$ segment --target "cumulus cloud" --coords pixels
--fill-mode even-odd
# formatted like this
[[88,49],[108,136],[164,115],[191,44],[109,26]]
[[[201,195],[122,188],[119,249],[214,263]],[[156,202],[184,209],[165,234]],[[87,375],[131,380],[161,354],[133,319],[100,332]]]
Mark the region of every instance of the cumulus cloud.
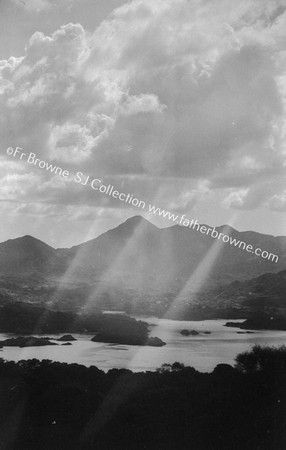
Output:
[[82,161],[89,158],[92,148],[96,147],[96,137],[94,137],[90,134],[90,130],[85,126],[82,127],[78,124],[72,124],[66,123],[61,126],[56,126],[52,129],[49,141],[49,145],[51,149],[51,154],[53,158],[58,159],[58,155],[60,155],[60,159],[70,161]]
[[[210,189],[223,192],[223,205],[229,208],[254,208],[263,204],[277,208],[284,202],[282,191],[271,192],[272,200],[264,201],[263,194],[273,180],[283,176],[283,166],[286,160],[285,137],[285,118],[286,86],[284,78],[286,67],[285,35],[286,15],[282,1],[277,0],[217,0],[210,2],[199,0],[135,0],[115,10],[112,15],[91,33],[79,24],[66,24],[49,36],[40,31],[32,35],[21,58],[12,57],[0,62],[0,103],[1,109],[0,128],[3,147],[20,146],[26,151],[32,151],[42,158],[65,164],[68,169],[92,172],[111,180],[123,177],[130,186],[131,177],[136,176],[129,191],[139,191],[138,197],[159,201],[162,206],[177,209],[190,208],[210,194]],[[56,191],[61,201],[72,202],[71,195],[75,192],[61,185],[51,190],[50,201],[56,201]],[[90,207],[90,194],[86,190],[74,198]],[[182,190],[170,195],[170,178],[178,181]],[[48,0],[34,0],[29,7],[50,5]],[[20,179],[15,179],[16,194],[23,196]],[[30,195],[29,184],[25,194]]]

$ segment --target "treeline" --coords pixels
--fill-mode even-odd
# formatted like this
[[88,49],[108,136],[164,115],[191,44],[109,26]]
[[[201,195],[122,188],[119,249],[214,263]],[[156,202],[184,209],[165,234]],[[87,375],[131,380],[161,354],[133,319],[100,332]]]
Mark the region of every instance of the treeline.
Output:
[[286,448],[286,347],[278,349],[255,347],[252,351],[238,355],[235,368],[228,365],[218,365],[211,374],[202,373],[178,363],[162,366],[157,372],[133,373],[128,370],[110,370],[107,374],[95,367],[87,368],[81,365],[32,360],[17,363],[0,360],[0,434],[1,449],[30,450],[70,450],[74,449],[133,450],[193,449],[198,450],[281,450]]

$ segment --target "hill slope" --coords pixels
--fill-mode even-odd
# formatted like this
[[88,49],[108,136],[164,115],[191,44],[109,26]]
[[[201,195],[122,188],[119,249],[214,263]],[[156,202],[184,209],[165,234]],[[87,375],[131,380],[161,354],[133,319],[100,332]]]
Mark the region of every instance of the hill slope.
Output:
[[[230,294],[235,298],[243,293],[247,285],[241,284],[229,294],[229,287],[224,287],[234,281],[243,282],[267,273],[274,274],[286,268],[286,238],[270,236],[252,232],[240,232],[228,226],[218,227],[218,231],[279,256],[279,262],[275,263],[186,227],[176,226],[160,229],[141,217],[135,216],[111,230],[94,239],[69,249],[55,249],[36,239],[28,236],[0,243],[0,296],[19,300],[49,304],[61,308],[71,308],[80,307],[88,303],[100,308],[122,309],[134,311],[163,314],[175,298],[179,298],[191,305],[205,301],[210,302],[214,292],[218,295],[217,288],[222,294],[222,298]],[[212,300],[214,308],[216,300]]]

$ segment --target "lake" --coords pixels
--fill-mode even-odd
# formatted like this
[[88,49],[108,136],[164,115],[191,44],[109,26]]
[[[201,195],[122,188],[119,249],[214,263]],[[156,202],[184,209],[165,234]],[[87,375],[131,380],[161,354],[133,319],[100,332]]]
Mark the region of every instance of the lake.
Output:
[[[9,360],[18,361],[22,359],[49,359],[55,361],[70,363],[76,363],[88,366],[94,365],[107,372],[110,368],[128,368],[135,372],[149,370],[153,371],[165,363],[173,363],[177,361],[193,367],[202,372],[211,372],[217,364],[222,363],[233,364],[235,356],[240,352],[248,350],[255,344],[279,346],[286,343],[286,331],[256,331],[252,334],[238,334],[239,329],[223,327],[227,320],[181,321],[153,318],[140,318],[150,324],[150,336],[157,336],[166,342],[166,346],[158,348],[108,344],[91,342],[92,334],[72,334],[77,340],[70,346],[54,346],[21,348],[13,347],[7,347],[0,350],[0,357]],[[196,330],[200,335],[185,337],[180,334],[181,329]],[[16,335],[0,333],[0,341]],[[64,334],[48,335],[57,338]],[[211,332],[211,334],[202,334],[205,332]],[[240,320],[231,320],[236,323]]]

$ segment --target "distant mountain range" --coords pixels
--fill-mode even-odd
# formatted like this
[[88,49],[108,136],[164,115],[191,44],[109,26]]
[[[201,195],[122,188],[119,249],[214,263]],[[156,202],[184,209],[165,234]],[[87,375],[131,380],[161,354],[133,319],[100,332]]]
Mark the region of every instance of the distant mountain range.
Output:
[[[238,290],[243,296],[251,281],[246,280],[254,279],[265,273],[276,274],[286,269],[286,237],[276,237],[253,232],[240,232],[228,226],[216,227],[218,231],[279,256],[279,261],[275,263],[186,227],[176,226],[160,229],[140,216],[136,216],[94,239],[69,249],[55,249],[41,241],[30,236],[26,236],[0,243],[0,301],[20,300],[27,302],[37,302],[60,308],[79,308],[87,302],[99,308],[116,308],[149,313],[164,314],[173,300],[180,297],[189,305],[209,302],[214,292],[237,297]],[[236,281],[241,285],[231,285]]]

